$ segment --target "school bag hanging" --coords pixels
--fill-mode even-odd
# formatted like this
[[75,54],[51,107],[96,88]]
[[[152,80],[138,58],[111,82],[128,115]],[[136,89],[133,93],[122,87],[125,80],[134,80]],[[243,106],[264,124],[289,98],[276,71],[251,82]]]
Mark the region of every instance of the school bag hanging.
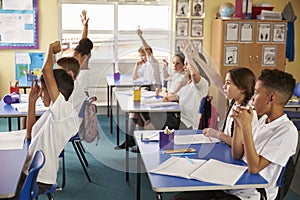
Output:
[[85,100],[85,109],[83,105],[84,112],[83,119],[79,129],[80,138],[86,142],[90,143],[97,139],[96,145],[97,145],[100,138],[98,126],[98,121],[96,116],[97,110],[96,104],[92,103],[98,99],[94,96],[95,97],[91,97],[87,100]]

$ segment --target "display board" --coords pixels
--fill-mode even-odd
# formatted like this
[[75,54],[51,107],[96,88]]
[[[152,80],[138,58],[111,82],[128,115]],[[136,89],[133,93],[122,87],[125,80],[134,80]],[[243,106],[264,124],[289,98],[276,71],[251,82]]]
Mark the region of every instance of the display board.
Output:
[[38,49],[38,0],[0,0],[0,49]]

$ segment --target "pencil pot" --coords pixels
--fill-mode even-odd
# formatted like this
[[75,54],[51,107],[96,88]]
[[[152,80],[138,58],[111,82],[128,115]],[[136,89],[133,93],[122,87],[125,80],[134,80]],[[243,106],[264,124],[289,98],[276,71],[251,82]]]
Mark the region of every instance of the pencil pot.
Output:
[[120,73],[119,72],[115,72],[114,75],[114,81],[118,82],[120,79]]
[[160,131],[159,134],[159,146],[161,150],[161,148],[166,149],[173,149],[174,147],[174,132],[170,133],[171,134],[166,134],[165,131]]
[[15,92],[18,93],[19,93],[19,87],[17,86],[11,86],[10,88],[10,92],[11,94]]
[[140,86],[135,86],[133,90],[133,100],[136,101],[140,101],[141,99],[141,90]]
[[15,103],[19,103],[20,101],[20,94],[16,92],[14,92],[11,94],[5,95],[3,99],[3,101],[7,104]]

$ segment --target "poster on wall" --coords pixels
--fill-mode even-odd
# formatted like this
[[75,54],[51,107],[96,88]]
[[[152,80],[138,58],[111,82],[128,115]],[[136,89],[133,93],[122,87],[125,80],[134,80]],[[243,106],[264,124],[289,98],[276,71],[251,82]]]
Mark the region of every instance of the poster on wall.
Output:
[[203,37],[203,19],[191,19],[191,37]]
[[234,42],[238,41],[239,25],[239,23],[237,22],[226,22],[226,32],[225,41],[227,42],[232,41],[236,41]]
[[240,42],[253,42],[253,33],[254,23],[244,22],[246,23],[241,23],[240,28],[241,29],[240,32]]
[[237,66],[238,64],[238,46],[236,45],[229,45],[225,46],[225,51],[224,66]]
[[258,42],[270,42],[271,28],[271,24],[269,23],[259,23],[258,26]]
[[191,16],[196,16],[203,17],[204,15],[204,0],[192,0],[192,9]]
[[40,77],[42,68],[44,61],[44,53],[32,52],[16,52],[15,55],[16,79],[17,81],[18,79],[21,86],[21,84],[28,85],[27,82],[30,82],[35,79]]
[[188,16],[190,12],[190,3],[189,5],[190,1],[188,0],[176,0],[176,15],[179,16]]
[[276,46],[263,46],[262,64],[262,66],[275,66],[276,64]]
[[38,49],[38,0],[0,0],[0,49]]
[[176,19],[176,36],[182,36],[187,37],[188,35],[189,23],[189,19],[185,19],[179,18],[180,19]]
[[273,26],[273,42],[285,42],[286,34],[286,25],[282,23],[274,23]]

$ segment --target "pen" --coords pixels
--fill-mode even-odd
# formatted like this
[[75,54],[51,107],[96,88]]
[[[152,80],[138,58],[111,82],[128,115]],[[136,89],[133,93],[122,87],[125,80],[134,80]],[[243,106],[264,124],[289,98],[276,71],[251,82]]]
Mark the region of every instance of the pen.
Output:
[[186,156],[185,157],[186,161],[187,159],[191,164],[195,164],[194,163],[191,159]]
[[188,156],[197,155],[197,153],[195,152],[191,152],[193,153],[175,153],[169,154],[172,156]]

